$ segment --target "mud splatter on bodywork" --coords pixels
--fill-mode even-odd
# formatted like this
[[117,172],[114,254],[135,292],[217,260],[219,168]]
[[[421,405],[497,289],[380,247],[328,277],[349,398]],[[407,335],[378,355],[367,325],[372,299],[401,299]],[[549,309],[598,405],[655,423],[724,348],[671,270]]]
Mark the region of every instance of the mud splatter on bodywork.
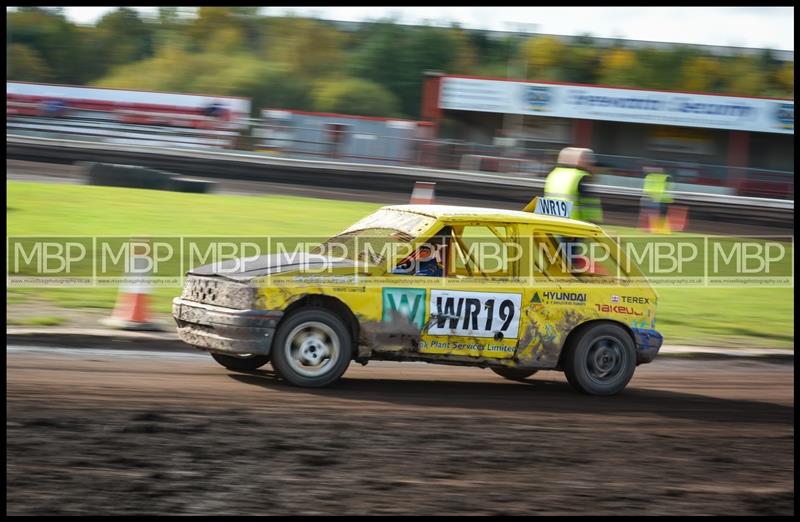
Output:
[[544,368],[553,368],[557,366],[566,337],[578,326],[594,317],[581,309],[540,304],[533,304],[526,311],[528,321],[524,334],[519,343],[516,358],[519,366],[524,366]]
[[372,320],[359,317],[361,337],[358,342],[371,352],[394,352],[417,353],[419,348],[421,331],[403,315],[396,311],[392,311],[390,320]]

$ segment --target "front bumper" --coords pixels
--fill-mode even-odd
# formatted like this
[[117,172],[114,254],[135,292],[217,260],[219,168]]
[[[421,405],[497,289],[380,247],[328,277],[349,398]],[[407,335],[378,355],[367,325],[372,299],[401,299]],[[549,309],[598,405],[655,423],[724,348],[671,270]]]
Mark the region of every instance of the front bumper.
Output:
[[651,362],[656,356],[663,342],[663,336],[655,330],[647,329],[633,329],[637,351],[637,365]]
[[176,297],[173,301],[173,317],[177,324],[178,335],[181,340],[198,348],[212,352],[226,354],[252,354],[269,355],[275,330],[284,312],[259,310],[241,310],[190,301]]

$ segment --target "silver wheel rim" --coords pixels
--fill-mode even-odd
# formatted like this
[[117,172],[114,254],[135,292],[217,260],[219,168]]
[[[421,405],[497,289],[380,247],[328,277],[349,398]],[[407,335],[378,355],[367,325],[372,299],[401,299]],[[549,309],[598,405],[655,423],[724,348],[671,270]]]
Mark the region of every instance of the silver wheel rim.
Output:
[[599,384],[607,384],[617,378],[622,372],[625,365],[625,351],[622,343],[612,337],[601,337],[591,344],[587,353],[586,365],[590,379]]
[[284,352],[287,361],[294,372],[306,377],[318,377],[330,371],[339,359],[340,349],[340,343],[337,334],[326,324],[319,322],[306,322],[296,327],[288,334],[284,347]]

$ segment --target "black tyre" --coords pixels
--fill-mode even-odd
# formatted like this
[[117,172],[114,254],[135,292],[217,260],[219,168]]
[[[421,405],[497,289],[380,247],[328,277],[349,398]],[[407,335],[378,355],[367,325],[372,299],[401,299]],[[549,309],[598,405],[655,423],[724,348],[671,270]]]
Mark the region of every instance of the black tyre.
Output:
[[270,356],[264,355],[253,355],[239,356],[227,355],[215,353],[211,353],[213,359],[227,369],[238,371],[250,371],[255,370],[267,364],[270,360]]
[[303,387],[324,387],[338,380],[348,368],[353,354],[352,338],[349,330],[340,318],[328,309],[320,307],[308,307],[293,313],[280,324],[274,339],[272,349],[272,358],[273,366],[277,373],[292,384]]
[[498,375],[507,379],[515,381],[523,381],[537,372],[537,370],[503,367],[491,367],[491,370]]
[[592,395],[613,395],[623,390],[632,377],[636,367],[636,354],[633,340],[626,330],[620,326],[609,323],[598,323],[589,326],[569,340],[564,357],[564,371],[570,384],[579,391]]

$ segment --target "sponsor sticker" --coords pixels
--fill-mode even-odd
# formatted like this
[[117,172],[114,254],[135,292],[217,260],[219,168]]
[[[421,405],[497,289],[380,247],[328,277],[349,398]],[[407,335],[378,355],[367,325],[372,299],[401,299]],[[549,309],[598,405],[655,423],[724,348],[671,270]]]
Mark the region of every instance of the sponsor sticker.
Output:
[[486,338],[493,338],[499,334],[508,339],[515,339],[518,335],[521,304],[521,294],[431,290],[430,305],[431,322],[428,331],[429,335],[453,335]]
[[[651,304],[649,298],[642,297],[636,296],[621,296],[622,302],[629,304],[645,304],[643,305]],[[615,302],[613,299],[613,297],[611,302]]]
[[626,315],[640,316],[644,315],[642,313],[637,311],[632,307],[617,305],[599,304],[595,305],[599,312],[610,313],[614,313]]
[[383,288],[382,293],[382,322],[392,322],[396,319],[398,315],[407,318],[409,322],[415,325],[421,330],[423,329],[426,315],[426,289],[398,288]]
[[577,292],[555,291],[542,291],[544,292],[535,291],[530,303],[536,304],[539,303],[545,304],[566,305],[586,305],[586,293]]

